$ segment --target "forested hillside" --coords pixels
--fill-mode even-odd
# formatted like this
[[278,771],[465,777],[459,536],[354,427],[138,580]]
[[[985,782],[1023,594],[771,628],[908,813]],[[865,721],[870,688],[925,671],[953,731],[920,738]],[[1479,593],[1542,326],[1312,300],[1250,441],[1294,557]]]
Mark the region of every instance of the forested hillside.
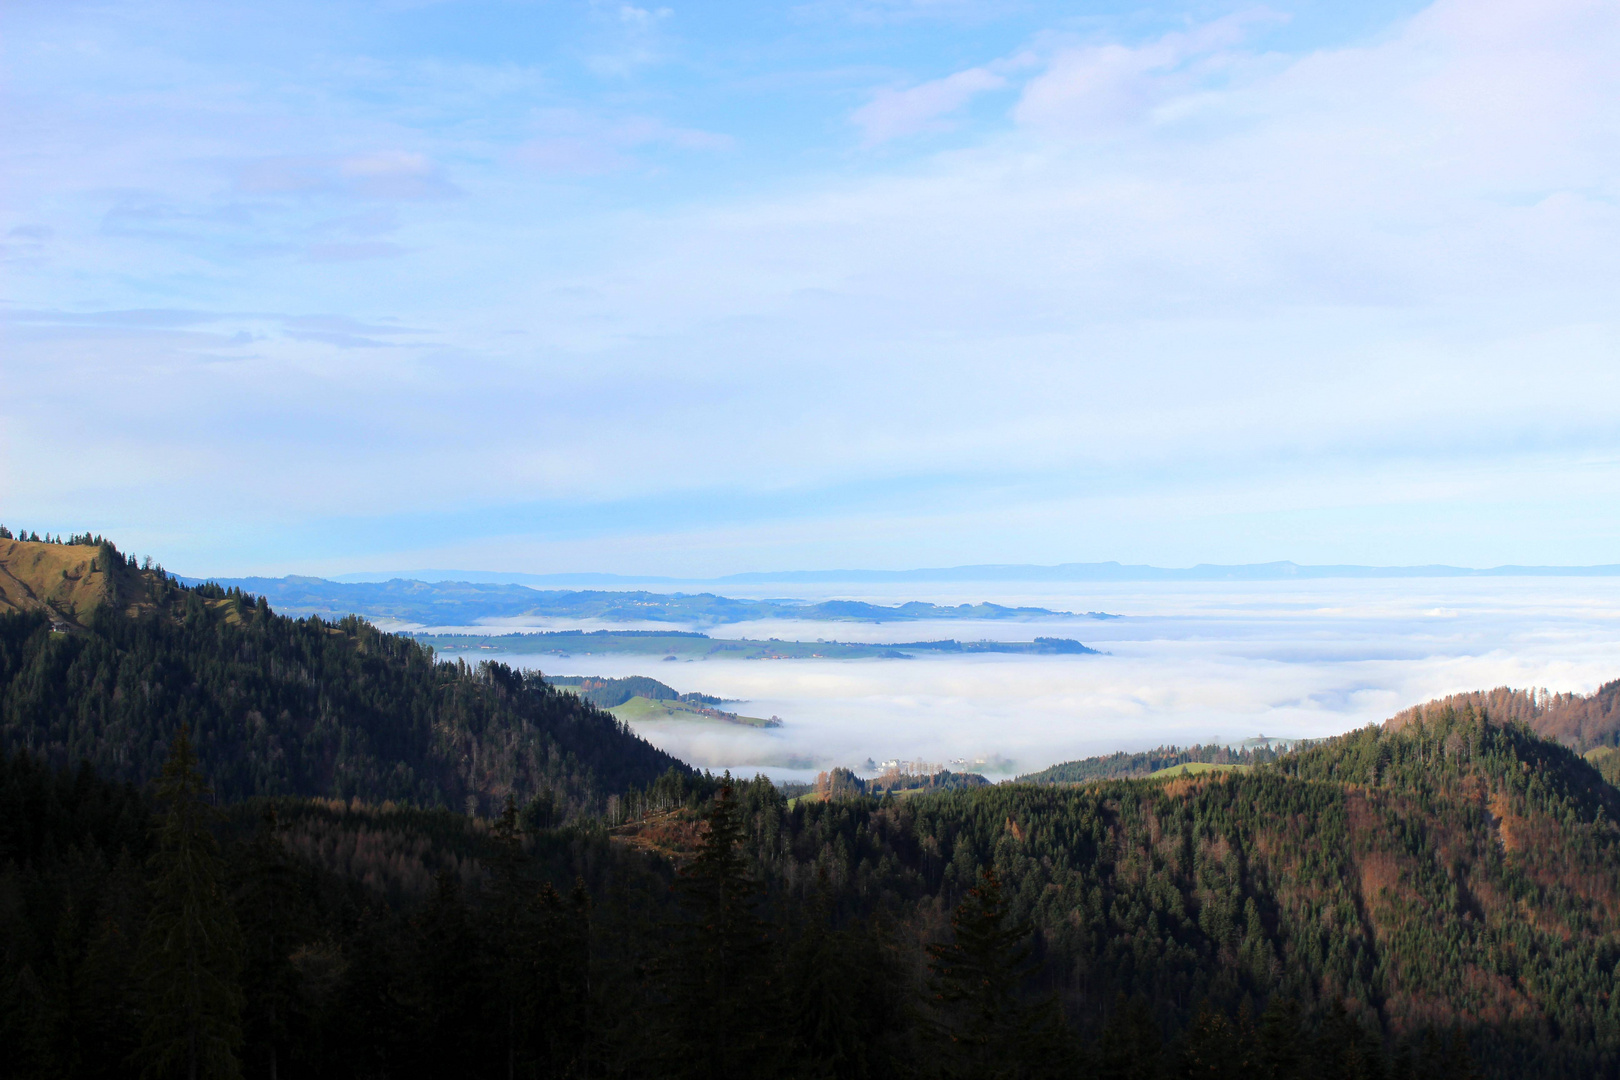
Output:
[[1057,764],[1035,773],[1019,777],[1019,782],[1042,784],[1071,784],[1101,780],[1145,777],[1162,769],[1196,763],[1251,766],[1276,760],[1279,752],[1266,746],[1234,748],[1221,744],[1184,746],[1162,746],[1149,751],[1121,752]]
[[[7,553],[18,610],[0,614],[0,745],[36,754],[61,769],[86,759],[105,777],[142,784],[154,777],[177,730],[188,725],[205,770],[221,796],[231,801],[255,795],[305,795],[489,810],[510,794],[527,801],[543,791],[571,810],[600,810],[608,797],[681,765],[593,706],[501,664],[437,663],[429,649],[350,617],[337,623],[279,616],[261,599],[211,586],[184,587],[158,570],[136,568],[109,544],[96,547],[11,542]],[[74,570],[95,586],[66,587]],[[71,606],[53,598],[65,594],[80,601]]]
[[[277,1076],[1159,1077],[1551,1077],[1620,1075],[1620,794],[1571,751],[1466,705],[1395,728],[1370,728],[1235,774],[1064,785],[1008,784],[909,796],[788,802],[766,781],[735,785],[674,770],[595,817],[562,818],[549,793],[491,820],[401,806],[285,799],[236,803],[207,830],[219,843],[215,918],[241,943],[211,963],[241,994],[232,1008],[194,1020],[224,1041],[248,1076]],[[0,777],[0,909],[8,911],[3,1034],[22,1050],[6,1065],[14,1075],[112,1075],[178,1036],[150,1023],[162,959],[135,946],[166,921],[164,851],[178,826],[173,760],[155,797],[22,755]]]
[[501,666],[438,663],[426,648],[358,622],[281,618],[261,600],[213,587],[187,588],[104,547],[39,553],[27,544],[13,611],[0,616],[0,717],[10,754],[0,769],[0,1076],[500,1076],[1312,1078],[1620,1076],[1620,794],[1593,765],[1532,727],[1606,747],[1615,684],[1588,699],[1498,691],[1432,703],[1377,726],[1286,754],[1249,754],[1247,771],[1124,780],[1113,773],[1220,756],[1214,747],[1099,759],[1028,782],[873,795],[851,776],[791,805],[773,784],[702,777],[649,747],[583,700]]

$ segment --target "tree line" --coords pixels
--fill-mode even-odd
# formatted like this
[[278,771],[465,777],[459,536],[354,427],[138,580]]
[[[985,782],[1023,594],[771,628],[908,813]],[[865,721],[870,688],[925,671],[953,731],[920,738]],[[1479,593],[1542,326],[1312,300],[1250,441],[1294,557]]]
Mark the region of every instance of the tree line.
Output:
[[93,613],[82,632],[56,633],[44,612],[0,613],[0,748],[28,750],[65,769],[84,759],[110,778],[144,784],[157,774],[170,741],[183,725],[221,796],[233,801],[253,796],[290,795],[403,801],[490,814],[508,794],[526,802],[543,791],[571,812],[598,811],[610,795],[647,782],[680,762],[651,746],[613,716],[548,685],[540,676],[493,663],[444,662],[408,638],[380,632],[361,620],[290,619],[273,613],[262,599],[213,586],[183,587],[166,578],[148,574],[136,613],[126,615],[120,598]]
[[696,844],[675,861],[634,852],[597,829],[529,827],[517,802],[462,836],[483,864],[473,883],[442,869],[425,897],[399,904],[292,852],[284,838],[297,802],[261,800],[221,808],[212,795],[187,732],[180,732],[150,790],[104,781],[87,766],[66,774],[21,754],[0,766],[4,854],[0,899],[8,913],[0,1032],[10,1050],[0,1071],[11,1076],[338,1076],[1071,1077],[1460,1077],[1477,1075],[1461,1026],[1387,1044],[1339,1005],[1315,1015],[1286,993],[1230,1011],[1206,996],[1181,1031],[1167,1032],[1147,995],[1117,995],[1099,1025],[1077,1024],[1043,973],[1045,945],[994,866],[980,867],[935,931],[920,937],[883,908],[866,908],[822,871],[810,886],[791,895],[759,873],[758,808],[771,800],[769,783],[712,778],[683,786],[703,828]]

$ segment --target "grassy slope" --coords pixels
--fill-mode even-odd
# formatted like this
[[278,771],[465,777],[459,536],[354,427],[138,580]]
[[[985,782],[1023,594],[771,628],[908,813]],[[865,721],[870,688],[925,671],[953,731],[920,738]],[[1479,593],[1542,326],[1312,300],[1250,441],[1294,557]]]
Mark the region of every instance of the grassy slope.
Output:
[[773,726],[769,719],[744,716],[687,702],[653,699],[636,695],[627,701],[606,711],[626,722],[644,722],[670,720],[728,723],[761,728]]
[[100,547],[94,546],[0,540],[0,611],[46,611],[54,621],[76,625],[116,592],[112,578],[122,567],[110,567]]
[[1188,762],[1163,768],[1149,774],[1146,779],[1164,779],[1188,775],[1197,775],[1228,771],[1244,771],[1252,766],[1236,764],[1223,764],[1204,762]]
[[1019,782],[1043,784],[1063,784],[1084,783],[1172,774],[1183,764],[1191,765],[1198,772],[1204,764],[1228,764],[1255,765],[1274,761],[1280,752],[1268,747],[1241,747],[1236,749],[1220,744],[1186,746],[1162,746],[1152,750],[1132,753],[1123,752],[1060,763],[1034,773],[1018,777]]

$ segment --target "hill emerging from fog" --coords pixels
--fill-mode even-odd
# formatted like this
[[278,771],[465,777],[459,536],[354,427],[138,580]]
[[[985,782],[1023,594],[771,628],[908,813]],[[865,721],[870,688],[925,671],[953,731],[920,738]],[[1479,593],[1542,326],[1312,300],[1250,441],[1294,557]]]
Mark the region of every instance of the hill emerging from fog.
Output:
[[[1502,688],[1450,695],[1402,710],[1382,724],[1390,733],[1461,714],[1488,716],[1495,724],[1522,724],[1535,734],[1585,755],[1595,764],[1607,760],[1620,744],[1620,680],[1614,680],[1588,695]],[[1258,746],[1196,745],[1188,747],[1166,746],[1143,752],[1120,752],[1060,763],[1018,778],[1020,783],[1065,784],[1144,777],[1175,766],[1199,764],[1250,765],[1278,761],[1289,747],[1268,744]],[[1620,753],[1613,753],[1615,770],[1615,778],[1620,780]]]

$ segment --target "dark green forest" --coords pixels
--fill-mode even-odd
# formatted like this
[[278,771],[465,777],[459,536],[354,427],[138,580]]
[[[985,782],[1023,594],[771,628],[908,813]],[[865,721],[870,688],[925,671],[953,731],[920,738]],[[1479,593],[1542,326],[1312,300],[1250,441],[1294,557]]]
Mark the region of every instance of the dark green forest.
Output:
[[[177,939],[174,909],[211,919],[218,951],[199,960],[219,984],[187,1021],[221,1053],[205,1075],[844,1076],[1614,1076],[1620,1035],[1615,999],[1618,793],[1576,756],[1523,730],[1464,713],[1391,735],[1372,728],[1242,775],[1073,786],[1002,785],[883,799],[858,797],[789,806],[774,785],[671,772],[600,814],[566,817],[547,795],[482,818],[441,809],[289,798],[212,799],[187,741],[175,740],[156,786],[141,789],[16,753],[2,776],[5,1027],[13,1075],[123,1075],[196,1040],[167,1003],[177,962],[152,943]],[[164,898],[189,890],[199,901],[176,908]],[[177,858],[184,837],[200,856]]]
[[38,612],[0,617],[5,753],[0,775],[0,1075],[24,1077],[912,1077],[1291,1078],[1620,1076],[1620,794],[1586,761],[1480,698],[1459,699],[1233,772],[1158,780],[1109,777],[1119,763],[1072,769],[1083,782],[989,784],[882,793],[851,783],[791,804],[771,782],[701,775],[656,752],[582,700],[494,664],[471,669],[356,621],[283,620],[255,597],[161,579],[63,629]]
[[56,633],[45,612],[0,613],[0,747],[31,752],[62,769],[87,760],[105,777],[143,784],[156,776],[174,732],[189,726],[200,761],[221,798],[233,801],[256,795],[303,795],[495,811],[508,794],[526,801],[545,791],[572,808],[600,810],[607,796],[647,782],[680,763],[646,743],[615,718],[533,676],[494,663],[438,662],[428,648],[350,617],[335,623],[276,615],[264,600],[213,586],[186,587],[149,572],[139,583],[150,600],[130,614],[106,606],[85,620],[84,629]]

